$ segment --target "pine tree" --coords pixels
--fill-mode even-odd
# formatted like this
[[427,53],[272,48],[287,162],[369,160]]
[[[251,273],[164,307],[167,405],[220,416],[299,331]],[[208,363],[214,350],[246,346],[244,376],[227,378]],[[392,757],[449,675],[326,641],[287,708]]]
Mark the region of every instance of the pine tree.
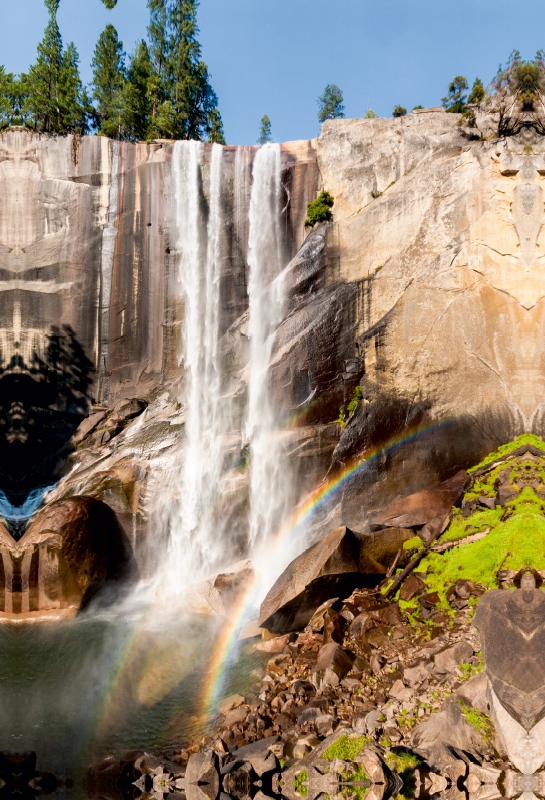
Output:
[[113,25],[108,24],[100,36],[95,49],[92,63],[93,73],[93,98],[96,103],[95,124],[98,134],[121,139],[122,131],[123,102],[124,98],[123,92],[126,80],[125,71],[123,46]]
[[13,93],[14,75],[11,73],[6,73],[4,66],[0,66],[0,127],[4,127],[11,124],[14,114]]
[[260,134],[257,143],[261,145],[268,143],[273,141],[271,130],[271,121],[266,113],[261,120]]
[[468,104],[472,104],[479,105],[486,98],[486,94],[482,80],[478,78],[476,78],[472,87],[471,92],[468,99]]
[[144,140],[148,138],[152,114],[152,102],[150,98],[150,92],[153,68],[147,44],[142,39],[136,46],[128,67],[123,94],[123,112],[122,117],[123,137],[131,141]]
[[21,76],[21,91],[25,96],[22,109],[22,114],[27,124],[39,131],[49,133],[86,132],[86,99],[83,94],[78,68],[78,56],[74,45],[70,44],[64,53],[56,16],[60,0],[44,0],[50,16],[43,39],[38,46],[38,57],[36,63],[30,67],[28,74]]
[[468,88],[467,79],[463,76],[455,76],[449,85],[447,97],[442,98],[442,106],[448,111],[454,113],[461,113],[465,110],[466,106],[467,95],[464,93]]
[[224,145],[226,144],[224,133],[223,124],[220,112],[216,107],[210,113],[208,119],[207,128],[208,140],[209,142]]
[[152,113],[151,134],[180,139],[202,139],[210,130],[210,120],[217,108],[217,98],[210,84],[207,65],[201,60],[201,48],[197,38],[198,30],[196,18],[198,0],[148,0],[151,16],[149,29],[150,52],[155,71],[155,79],[149,83],[149,95],[152,102]]
[[319,107],[318,118],[321,123],[328,119],[344,118],[344,112],[343,95],[340,88],[333,84],[328,84],[325,88],[323,95],[318,98]]

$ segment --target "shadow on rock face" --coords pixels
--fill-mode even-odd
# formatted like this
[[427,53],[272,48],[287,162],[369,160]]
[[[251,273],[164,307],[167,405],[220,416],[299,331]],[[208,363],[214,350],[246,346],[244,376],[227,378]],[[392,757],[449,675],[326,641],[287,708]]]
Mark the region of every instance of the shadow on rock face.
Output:
[[131,547],[126,535],[115,514],[106,504],[93,498],[76,496],[49,505],[35,516],[21,540],[16,543],[4,526],[0,531],[0,616],[9,619],[21,615],[52,617],[69,617],[88,608],[91,603],[109,604],[116,600],[125,587],[137,578],[138,574]]
[[93,367],[71,328],[65,324],[60,328],[52,325],[41,353],[33,352],[29,364],[24,360],[19,342],[14,343],[14,353],[7,364],[0,364],[0,486],[15,505],[21,505],[31,489],[54,482],[56,468],[60,459],[66,454],[67,443],[83,418],[88,415]]

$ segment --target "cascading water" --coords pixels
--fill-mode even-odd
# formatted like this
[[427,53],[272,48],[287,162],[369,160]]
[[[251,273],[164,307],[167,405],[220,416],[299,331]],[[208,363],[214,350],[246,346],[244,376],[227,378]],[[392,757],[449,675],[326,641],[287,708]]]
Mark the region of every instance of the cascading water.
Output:
[[282,270],[285,265],[281,223],[282,210],[281,153],[279,145],[267,144],[258,150],[254,163],[249,218],[249,247],[248,252],[249,274],[248,290],[249,298],[249,332],[251,353],[251,366],[246,434],[251,444],[249,538],[251,547],[259,549],[268,543],[280,524],[287,507],[289,492],[289,479],[278,429],[278,409],[270,383],[269,368],[275,332],[282,319],[285,292]]
[[183,349],[181,359],[185,373],[186,441],[181,469],[181,497],[171,523],[170,557],[178,570],[185,568],[194,576],[203,566],[212,564],[216,557],[211,515],[220,480],[222,456],[221,445],[222,424],[220,367],[218,357],[220,302],[221,191],[223,147],[216,145],[212,146],[210,178],[208,227],[202,221],[201,163],[204,145],[197,142],[177,142],[174,149],[173,168],[177,209],[179,262],[179,279],[184,305]]

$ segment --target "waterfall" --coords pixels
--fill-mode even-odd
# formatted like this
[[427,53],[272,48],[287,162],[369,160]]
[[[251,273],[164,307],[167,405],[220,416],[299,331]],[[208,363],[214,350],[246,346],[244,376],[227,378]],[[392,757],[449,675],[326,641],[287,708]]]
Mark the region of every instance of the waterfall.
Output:
[[214,560],[216,544],[211,516],[219,487],[222,457],[221,446],[222,421],[218,353],[220,310],[221,231],[222,227],[221,199],[222,162],[223,148],[214,144],[211,149],[208,226],[203,223],[203,195],[201,185],[201,161],[204,148],[200,142],[177,142],[174,149],[173,168],[178,225],[179,283],[184,306],[184,324],[181,360],[185,376],[185,443],[180,470],[180,500],[171,518],[170,559],[177,569],[173,579],[180,580],[182,568],[192,575]]
[[248,280],[249,308],[248,334],[250,339],[251,365],[246,433],[251,445],[249,538],[251,547],[257,548],[268,543],[280,524],[289,498],[289,482],[278,425],[278,410],[270,380],[269,368],[275,332],[282,319],[284,297],[282,223],[281,151],[279,145],[267,144],[257,152],[254,164],[249,216]]

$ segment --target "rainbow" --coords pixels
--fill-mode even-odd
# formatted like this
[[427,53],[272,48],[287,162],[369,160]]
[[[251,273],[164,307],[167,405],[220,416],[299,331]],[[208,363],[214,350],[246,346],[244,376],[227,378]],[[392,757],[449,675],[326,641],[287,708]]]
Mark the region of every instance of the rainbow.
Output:
[[[279,531],[271,544],[273,551],[289,542],[295,542],[304,532],[306,523],[320,509],[353,477],[368,468],[378,458],[384,454],[389,454],[429,433],[447,426],[452,419],[446,418],[420,427],[405,429],[403,433],[381,445],[371,448],[357,459],[308,495],[298,506],[292,515]],[[214,712],[220,696],[225,671],[237,648],[238,635],[249,611],[255,603],[257,587],[255,581],[239,599],[231,614],[230,619],[218,640],[210,661],[210,667],[204,684],[201,705],[202,713],[207,716]]]

